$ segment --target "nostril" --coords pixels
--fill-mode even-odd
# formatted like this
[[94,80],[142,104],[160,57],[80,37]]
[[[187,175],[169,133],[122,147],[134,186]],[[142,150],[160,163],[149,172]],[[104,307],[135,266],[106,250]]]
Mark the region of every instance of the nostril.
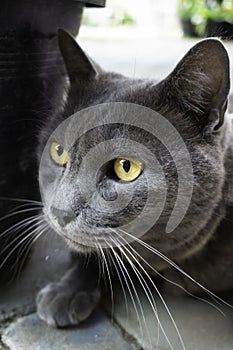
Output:
[[52,213],[56,218],[60,226],[64,227],[65,226],[70,222],[76,218],[76,214],[71,211],[68,211],[55,208],[56,207],[51,207],[51,211]]

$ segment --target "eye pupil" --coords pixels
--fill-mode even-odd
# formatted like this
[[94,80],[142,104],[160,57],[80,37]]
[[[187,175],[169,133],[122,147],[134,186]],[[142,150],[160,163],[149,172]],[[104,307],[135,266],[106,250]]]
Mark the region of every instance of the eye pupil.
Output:
[[58,144],[55,148],[58,155],[59,156],[61,156],[63,154],[64,150],[63,146],[59,145]]
[[123,169],[126,170],[124,171],[128,173],[130,170],[131,164],[130,166],[130,161],[128,160],[124,160],[123,165]]

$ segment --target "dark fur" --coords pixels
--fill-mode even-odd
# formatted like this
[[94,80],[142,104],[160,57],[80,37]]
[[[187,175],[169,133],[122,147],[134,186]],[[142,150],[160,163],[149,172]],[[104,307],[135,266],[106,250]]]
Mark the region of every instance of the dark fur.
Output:
[[[11,198],[39,200],[40,196],[37,178],[37,169],[38,165],[36,160],[37,148],[37,131],[50,114],[55,112],[62,97],[65,75],[62,65],[61,58],[59,64],[59,55],[50,54],[56,46],[56,37],[44,37],[37,32],[32,32],[30,26],[22,25],[16,26],[15,22],[14,29],[1,33],[0,44],[0,68],[1,72],[0,89],[0,109],[1,113],[0,124],[0,156],[1,160],[0,183],[0,207],[1,227],[0,244],[1,248],[0,255],[0,280],[10,280],[16,271],[16,261],[19,257],[22,247],[19,243],[22,239],[23,229],[9,229],[15,224],[29,216],[25,212],[2,220],[5,216],[22,203],[13,200]],[[51,65],[45,64],[49,58]],[[3,234],[5,230],[9,230],[7,234]],[[6,16],[7,12],[2,9]],[[14,240],[14,244],[10,243]]]

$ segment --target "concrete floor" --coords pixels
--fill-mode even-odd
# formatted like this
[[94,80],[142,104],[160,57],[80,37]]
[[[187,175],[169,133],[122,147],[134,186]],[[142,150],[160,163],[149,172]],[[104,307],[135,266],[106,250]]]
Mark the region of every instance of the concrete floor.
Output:
[[[66,330],[56,330],[48,327],[38,320],[35,312],[34,298],[37,291],[51,279],[56,279],[64,272],[68,262],[66,245],[57,236],[47,237],[41,239],[36,245],[31,260],[21,278],[12,285],[0,290],[0,317],[2,338],[0,342],[0,349],[23,350],[55,350],[60,349],[81,350],[121,350],[136,349],[153,350],[157,349],[164,350],[172,349],[177,350],[183,350],[181,342],[164,308],[157,297],[156,302],[160,321],[168,338],[167,340],[160,329],[158,334],[158,323],[143,291],[138,287],[139,298],[144,310],[146,326],[142,321],[141,330],[132,302],[128,295],[128,312],[126,313],[124,297],[116,285],[114,296],[115,303],[113,323],[108,315],[100,309],[91,319],[78,329]],[[94,59],[106,69],[120,72],[131,76],[156,78],[160,79],[166,75],[186,52],[195,42],[194,40],[181,40],[175,39],[168,41],[147,39],[115,40],[97,40],[93,41],[83,36],[80,40],[81,44],[90,55]],[[186,350],[233,350],[233,313],[231,308],[217,305],[226,314],[222,314],[212,306],[197,299],[185,297],[165,297],[168,305],[182,337]],[[227,44],[230,56],[233,57],[233,44]]]

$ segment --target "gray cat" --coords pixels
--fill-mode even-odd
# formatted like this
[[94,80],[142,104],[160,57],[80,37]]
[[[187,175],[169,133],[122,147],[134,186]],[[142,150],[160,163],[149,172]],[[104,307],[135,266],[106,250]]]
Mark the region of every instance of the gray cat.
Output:
[[[169,280],[183,286],[191,293],[198,293],[204,289],[216,293],[231,289],[233,285],[233,246],[232,217],[233,183],[232,170],[233,144],[231,116],[226,113],[230,85],[228,55],[221,41],[214,39],[203,40],[194,46],[183,58],[168,77],[158,83],[153,80],[142,80],[127,78],[119,74],[105,72],[86,55],[71,36],[60,29],[58,35],[60,47],[67,69],[70,85],[64,110],[50,119],[49,123],[43,126],[40,138],[40,157],[43,149],[50,155],[46,161],[46,171],[40,176],[48,184],[43,188],[44,216],[50,226],[65,239],[71,248],[72,263],[70,268],[60,282],[47,285],[37,296],[37,308],[39,317],[51,325],[61,327],[78,324],[90,315],[98,303],[101,297],[99,260],[111,260],[113,266],[121,270],[133,263],[136,269],[143,275],[160,273]],[[174,126],[183,139],[191,160],[193,173],[192,196],[184,217],[176,228],[170,233],[165,231],[178,195],[178,170],[167,148],[147,131],[127,124],[107,124],[109,113],[102,114],[107,123],[100,128],[93,128],[82,137],[67,152],[63,135],[52,141],[48,149],[45,146],[50,136],[59,124],[78,111],[103,104],[103,112],[108,104],[117,102],[135,104],[145,107],[161,115]],[[137,159],[137,149],[133,159],[126,157],[126,143],[118,141],[120,135],[122,140],[129,138],[145,146],[156,159],[164,174],[167,187],[166,203],[158,220],[141,238],[135,237],[120,228],[138,216],[140,212],[145,206],[148,185],[146,181],[151,181],[154,198],[160,197],[161,191],[157,174],[149,174],[149,159],[145,158],[142,162]],[[113,145],[116,138],[114,156],[99,169],[97,182],[92,197],[92,210],[80,193],[79,186],[82,182],[88,181],[79,169],[83,158],[91,148],[105,140],[111,140]],[[133,192],[132,201],[117,215],[101,211],[96,197],[97,191],[107,208],[120,196],[123,202],[128,200],[128,194]],[[96,161],[102,164],[102,159],[97,157]],[[180,206],[185,205],[185,193],[183,193],[184,202]],[[91,240],[96,240],[96,244],[90,244]],[[156,209],[150,208],[150,213]]]

